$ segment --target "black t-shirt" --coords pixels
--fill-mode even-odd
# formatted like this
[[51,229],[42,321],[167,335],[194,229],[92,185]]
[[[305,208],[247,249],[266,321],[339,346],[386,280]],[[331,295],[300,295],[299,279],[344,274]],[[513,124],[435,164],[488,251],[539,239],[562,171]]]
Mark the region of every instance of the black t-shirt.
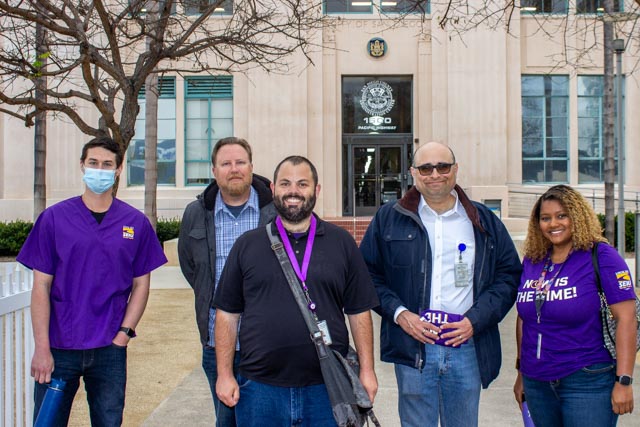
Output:
[[[286,387],[301,387],[323,383],[318,358],[308,330],[263,226],[243,234],[235,243],[226,262],[213,302],[214,307],[230,313],[242,313],[239,335],[241,358],[239,370],[243,377],[268,384]],[[311,299],[316,303],[318,319],[327,321],[333,343],[331,347],[346,355],[349,341],[344,315],[363,313],[378,305],[378,298],[363,259],[352,237],[345,230],[319,219],[306,282]],[[308,239],[306,233],[297,239],[289,234],[290,243],[301,265]],[[273,223],[273,229],[277,236],[277,229]]]

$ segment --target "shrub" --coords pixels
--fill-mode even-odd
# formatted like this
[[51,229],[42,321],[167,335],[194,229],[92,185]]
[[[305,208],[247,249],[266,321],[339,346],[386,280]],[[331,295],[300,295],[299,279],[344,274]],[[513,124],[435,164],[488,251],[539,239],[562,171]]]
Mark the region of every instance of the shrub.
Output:
[[[16,256],[19,252],[33,226],[31,221],[16,220],[9,222],[0,222],[0,256]],[[176,217],[171,219],[162,218],[158,220],[156,230],[158,238],[161,242],[173,239],[178,237],[180,225],[180,219]]]
[[181,221],[179,217],[169,219],[165,218],[159,218],[156,225],[156,233],[161,243],[165,241],[173,239],[178,237]]
[[[635,252],[635,213],[631,212],[625,212],[625,252]],[[617,231],[618,227],[617,218],[616,214],[614,221],[614,242],[610,242],[614,247],[617,246]],[[605,233],[604,229],[605,227],[605,218],[604,214],[598,214],[598,218],[602,227],[603,231],[603,236]]]
[[16,220],[17,221],[5,222],[0,222],[0,256],[13,256],[17,255],[25,241],[29,233],[33,227],[33,223],[30,221]]

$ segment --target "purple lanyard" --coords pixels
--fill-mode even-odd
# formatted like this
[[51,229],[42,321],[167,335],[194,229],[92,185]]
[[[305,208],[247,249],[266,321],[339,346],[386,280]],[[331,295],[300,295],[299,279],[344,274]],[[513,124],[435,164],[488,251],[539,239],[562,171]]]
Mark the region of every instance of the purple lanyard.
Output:
[[306,285],[306,281],[313,244],[315,239],[315,235],[317,224],[316,218],[312,215],[305,251],[303,259],[302,268],[300,266],[295,255],[290,242],[283,225],[280,217],[278,216],[275,221],[282,242],[292,266],[297,276],[301,282],[301,285],[304,292],[308,307],[316,319],[317,320],[315,309],[316,309],[316,305],[311,299]]

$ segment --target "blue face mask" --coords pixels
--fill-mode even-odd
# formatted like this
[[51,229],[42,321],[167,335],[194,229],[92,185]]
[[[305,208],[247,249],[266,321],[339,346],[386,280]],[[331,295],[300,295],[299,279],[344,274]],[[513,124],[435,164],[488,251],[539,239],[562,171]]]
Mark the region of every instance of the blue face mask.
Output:
[[83,179],[89,190],[96,194],[102,194],[113,187],[115,180],[115,170],[108,170],[88,168],[85,167]]

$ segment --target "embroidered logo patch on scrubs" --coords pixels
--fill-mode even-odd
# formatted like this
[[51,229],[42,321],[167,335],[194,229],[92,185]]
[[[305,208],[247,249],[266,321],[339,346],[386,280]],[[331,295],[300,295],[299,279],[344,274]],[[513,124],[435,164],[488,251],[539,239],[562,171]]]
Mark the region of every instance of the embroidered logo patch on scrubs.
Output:
[[133,240],[134,238],[134,227],[130,226],[123,226],[123,238]]
[[630,274],[628,270],[626,270],[622,271],[616,272],[616,278],[618,281],[618,285],[620,290],[624,290],[629,289],[633,286],[632,285]]

